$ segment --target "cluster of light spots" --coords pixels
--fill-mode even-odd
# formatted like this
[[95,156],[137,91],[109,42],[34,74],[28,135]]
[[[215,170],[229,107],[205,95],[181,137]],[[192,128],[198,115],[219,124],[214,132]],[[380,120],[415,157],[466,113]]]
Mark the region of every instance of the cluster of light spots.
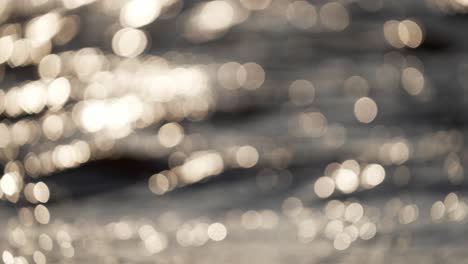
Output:
[[444,162],[444,168],[447,174],[447,176],[449,180],[452,184],[461,184],[464,180],[464,169],[461,161],[459,156],[455,153],[452,153],[454,152],[448,154]]
[[34,42],[40,43],[48,41],[54,37],[58,33],[60,25],[60,14],[51,12],[33,19],[26,25],[25,34],[27,38]]
[[412,148],[410,144],[407,140],[403,138],[397,137],[382,145],[379,149],[378,155],[381,161],[386,164],[395,164],[400,165],[406,162],[411,158]]
[[[463,137],[460,131],[454,130],[440,130],[438,131],[432,132],[424,134],[416,143],[414,153],[412,151],[411,154],[414,154],[419,153],[420,158],[427,160],[449,154],[451,152],[457,152],[463,144]],[[411,150],[412,146],[407,142],[406,143]]]
[[83,129],[89,132],[97,132],[107,128],[108,129],[123,129],[128,127],[141,117],[143,110],[141,100],[137,97],[129,95],[127,96],[109,101],[95,100],[86,101],[82,104],[75,106],[74,111],[79,118],[79,122]]
[[362,97],[355,102],[354,107],[354,113],[357,120],[362,123],[371,123],[376,117],[378,112],[378,108],[377,105],[374,100],[368,97]]
[[411,48],[415,48],[419,47],[422,43],[424,38],[423,31],[420,25],[418,25],[415,21],[411,20],[398,21],[394,20],[390,20],[384,23],[384,36],[388,43],[392,46],[396,48],[401,48],[406,47]]
[[314,193],[320,198],[329,198],[337,189],[343,193],[348,194],[356,191],[360,187],[367,189],[373,188],[381,184],[385,178],[385,169],[379,164],[366,164],[361,170],[361,166],[356,160],[345,160],[342,164],[336,163],[332,163],[327,166],[324,172],[325,176],[319,177],[314,184]]
[[262,67],[258,64],[253,62],[246,63],[242,65],[236,62],[229,62],[220,66],[217,73],[218,80],[222,87],[229,89],[236,89],[242,87],[248,90],[253,90],[257,89],[262,86],[265,80],[265,72]]
[[430,212],[431,218],[433,222],[439,223],[445,220],[453,221],[458,222],[465,220],[468,214],[468,206],[465,200],[461,200],[456,193],[451,192],[445,197],[444,201],[436,201],[432,206]]
[[235,23],[235,11],[232,5],[228,1],[220,0],[215,0],[206,2],[200,3],[193,8],[189,16],[186,20],[184,27],[184,36],[188,39],[194,42],[203,42],[215,39],[221,36]]
[[138,234],[141,239],[143,243],[142,243],[144,247],[150,255],[156,254],[164,250],[168,247],[168,242],[169,242],[167,237],[164,233],[156,231],[156,230],[153,226],[149,225],[142,225],[138,230]]
[[222,157],[219,153],[212,151],[202,151],[193,153],[181,166],[174,168],[174,172],[180,177],[181,181],[188,184],[197,182],[205,178],[216,175],[220,174],[224,169],[224,162]]
[[241,216],[241,223],[244,228],[250,230],[263,229],[263,230],[267,229],[268,230],[273,229],[277,226],[279,222],[279,218],[276,212],[271,210],[261,210],[260,211],[252,210],[245,211]]
[[333,175],[335,179],[337,189],[344,193],[351,193],[355,191],[359,186],[359,181],[358,177],[355,172],[352,171],[348,169],[338,169]]
[[328,220],[323,231],[325,237],[333,241],[333,247],[338,250],[344,250],[350,247],[351,244],[359,238],[366,240],[370,240],[376,235],[377,229],[376,224],[369,220],[365,213],[363,205],[357,202],[344,203],[337,200],[332,200],[325,205],[325,215],[327,216]]
[[228,230],[224,224],[219,222],[212,223],[210,224],[203,220],[192,220],[186,222],[177,230],[176,235],[176,239],[179,244],[184,247],[194,246],[197,247],[202,246],[210,240],[217,242],[223,241],[228,236]]
[[384,181],[385,177],[385,171],[383,167],[379,164],[370,164],[366,166],[362,172],[361,177],[361,183],[364,187],[371,188],[372,188],[380,184]]
[[53,149],[44,151],[38,154],[31,152],[26,155],[24,159],[24,166],[27,173],[33,177],[36,177],[40,175],[47,175],[51,173],[78,166],[89,161],[91,157],[91,147],[87,142],[80,140],[76,140],[68,144],[55,146]]
[[170,171],[163,171],[163,172],[156,174],[152,175],[149,179],[148,185],[150,190],[154,193],[158,195],[161,195],[177,187],[178,181],[177,176],[173,173]]

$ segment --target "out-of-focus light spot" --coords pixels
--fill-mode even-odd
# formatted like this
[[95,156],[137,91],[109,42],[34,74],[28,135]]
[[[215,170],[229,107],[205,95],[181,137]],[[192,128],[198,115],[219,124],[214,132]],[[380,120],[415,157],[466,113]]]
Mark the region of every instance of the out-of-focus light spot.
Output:
[[325,207],[325,212],[326,216],[330,219],[338,219],[342,217],[345,211],[345,206],[341,201],[335,200],[330,200]]
[[321,198],[326,198],[332,195],[335,189],[335,184],[332,178],[325,176],[318,178],[314,185],[314,191],[317,196]]
[[277,226],[279,222],[279,218],[276,212],[272,210],[262,210],[260,213],[262,220],[262,228],[265,229],[273,229]]
[[149,178],[149,182],[148,184],[151,191],[156,194],[161,195],[167,192],[170,188],[170,182],[168,178],[165,175],[161,174],[155,174]]
[[70,9],[75,9],[88,4],[95,2],[97,0],[61,0],[65,8]]
[[115,53],[120,56],[133,58],[141,54],[146,48],[148,43],[148,39],[146,35],[143,31],[137,29],[127,28],[123,28],[115,33],[112,40],[112,48]]
[[253,147],[248,145],[240,147],[239,148],[236,152],[236,160],[239,165],[240,166],[244,168],[250,168],[256,165],[258,161],[259,157],[258,151]]
[[259,89],[257,88],[261,87],[265,80],[265,71],[259,64],[251,62],[243,65],[243,70],[241,70],[237,72],[237,77],[239,81],[245,89],[252,90]]
[[297,1],[291,2],[288,6],[286,10],[286,16],[289,22],[296,27],[302,29],[309,29],[313,27],[317,24],[318,16],[316,9],[313,5],[306,1]]
[[459,199],[457,194],[452,192],[448,194],[447,195],[444,200],[444,204],[448,212],[452,212],[458,207],[459,203]]
[[76,36],[79,31],[80,27],[80,20],[79,16],[75,15],[73,15],[62,18],[60,24],[60,29],[55,36],[53,40],[56,44],[60,45],[64,45],[69,42]]
[[404,20],[398,24],[398,35],[402,43],[408,47],[412,48],[416,48],[421,45],[421,44],[423,40],[423,32],[420,26],[415,22],[411,20]]
[[265,9],[271,4],[271,0],[240,0],[240,2],[246,9],[251,10],[261,10]]
[[310,112],[306,113],[301,113],[299,116],[299,123],[305,137],[306,136],[316,138],[323,136],[324,134],[327,130],[328,124],[327,120],[323,114],[319,112]]
[[319,15],[321,24],[326,28],[330,30],[337,31],[341,31],[347,28],[350,22],[350,16],[347,10],[341,3],[337,2],[330,2],[323,5],[320,9]]
[[134,234],[134,230],[131,225],[131,224],[125,221],[121,221],[116,223],[111,223],[111,229],[113,232],[116,238],[120,240],[127,240],[131,238]]
[[446,158],[444,162],[444,168],[447,174],[449,181],[453,184],[460,184],[463,182],[464,178],[464,169],[460,159],[456,153],[450,153]]
[[40,251],[35,251],[33,254],[33,259],[36,264],[46,264],[47,262],[46,256]]
[[314,100],[315,92],[315,88],[312,83],[306,80],[297,80],[293,82],[292,82],[289,88],[289,97],[292,102],[297,105],[305,105],[309,104]]
[[365,187],[372,188],[380,184],[384,181],[385,177],[385,171],[383,167],[381,165],[377,164],[368,164],[364,169],[361,176],[362,183]]
[[293,218],[298,216],[303,210],[303,204],[301,200],[295,197],[290,197],[286,199],[285,199],[282,204],[282,208],[283,212],[286,216],[291,217]]
[[50,54],[41,59],[41,60],[38,66],[38,70],[39,76],[43,79],[50,79],[55,78],[58,76],[61,71],[62,65],[61,60],[59,56],[55,54]]
[[49,235],[43,233],[39,235],[38,242],[40,248],[46,251],[51,251],[53,248],[53,242]]
[[159,15],[161,11],[161,1],[155,0],[131,0],[125,4],[121,10],[120,15],[120,22],[123,26],[128,27],[132,27],[137,28],[149,24],[155,20]]
[[232,6],[229,2],[222,0],[216,0],[207,2],[201,3],[193,9],[185,23],[184,34],[185,37],[194,42],[203,42],[215,39],[222,35],[222,34],[234,24],[235,12]]
[[5,264],[14,264],[15,260],[15,259],[12,253],[11,254],[8,250],[4,250],[2,254],[2,259]]
[[390,158],[390,160],[392,163],[400,165],[404,163],[409,159],[410,155],[410,148],[406,140],[400,139],[402,140],[398,140],[393,144],[391,145],[389,154]]
[[355,102],[354,109],[354,113],[356,117],[357,120],[362,123],[369,123],[373,121],[376,118],[378,110],[377,103],[376,105],[375,101],[368,97],[363,97],[359,99]]
[[359,164],[356,160],[350,159],[345,161],[344,161],[341,166],[342,169],[347,169],[352,171],[357,175],[359,175],[361,171],[361,168]]
[[184,131],[182,127],[179,124],[175,123],[170,123],[163,125],[160,129],[158,133],[158,138],[160,142],[163,146],[168,148],[173,147],[177,145],[183,140],[184,136]]
[[334,148],[338,148],[344,145],[346,141],[347,137],[347,131],[345,127],[339,124],[332,124],[327,127],[326,133],[324,135],[324,142],[327,147]]
[[208,235],[208,237],[214,241],[221,241],[225,239],[227,235],[227,230],[225,226],[223,224],[219,223],[214,223],[209,226],[207,231]]
[[13,54],[14,46],[13,38],[10,36],[0,37],[0,63],[3,63],[10,59],[11,55]]
[[360,228],[359,233],[360,238],[364,240],[369,240],[373,238],[375,236],[377,229],[375,224],[370,222],[366,222],[368,223],[364,223]]
[[89,132],[96,132],[102,129],[105,125],[106,117],[107,119],[106,112],[106,108],[104,102],[95,101],[86,103],[81,112],[80,120],[83,127],[85,129]]
[[[147,251],[151,254],[155,254],[160,252],[166,249],[168,245],[168,240],[166,236],[162,233],[158,232],[153,229],[152,231],[148,231],[143,237],[143,243]],[[139,234],[143,236],[143,233]]]
[[191,155],[184,164],[176,168],[176,172],[181,178],[185,183],[194,183],[199,181],[207,177],[216,175],[220,173],[224,170],[224,162],[220,154],[216,152],[210,151],[204,151],[200,152],[196,152]]
[[345,233],[349,235],[352,241],[356,241],[359,236],[359,229],[354,225],[350,225],[346,227],[345,227],[343,231]]
[[344,89],[346,94],[357,98],[361,97],[364,97],[368,95],[369,89],[369,85],[367,81],[367,80],[360,76],[352,76],[345,80],[344,85]]
[[199,25],[200,27],[211,31],[215,31],[222,30],[228,27],[233,21],[234,12],[232,6],[228,3],[224,1],[218,0],[214,0],[216,1],[207,2],[203,7],[201,12],[198,17]]
[[337,188],[344,193],[349,193],[353,192],[357,189],[359,185],[359,181],[358,177],[353,171],[346,169],[339,169],[334,173],[335,183]]
[[335,238],[333,244],[334,248],[341,251],[347,249],[350,245],[352,241],[351,237],[348,234],[344,233],[339,233]]
[[312,241],[315,237],[317,234],[317,227],[315,221],[311,219],[301,221],[298,225],[298,240],[304,243],[308,243]]
[[251,230],[260,228],[262,224],[262,218],[260,214],[256,211],[252,210],[249,210],[243,214],[241,220],[242,224],[246,229],[250,229]]
[[57,13],[48,13],[41,16],[32,20],[32,21],[27,24],[25,33],[27,38],[33,41],[36,41],[40,43],[47,41],[53,38],[59,29],[60,23],[60,15]]
[[46,104],[47,100],[47,91],[44,86],[40,83],[36,82],[37,83],[29,83],[24,86],[21,91],[20,104],[22,109],[27,113],[38,113],[43,110]]
[[50,83],[47,92],[47,103],[51,108],[55,109],[60,107],[66,103],[70,95],[71,91],[71,87],[70,83],[67,78],[61,77]]
[[445,214],[446,210],[444,203],[440,201],[436,201],[432,206],[430,212],[432,221],[436,222],[441,221]]
[[34,185],[33,192],[34,196],[37,201],[42,203],[46,203],[49,199],[50,194],[49,189],[46,184],[42,182],[38,182],[38,183]]
[[55,115],[50,115],[43,121],[42,128],[43,132],[47,139],[51,140],[52,141],[58,140],[62,135],[64,130],[64,126],[63,121],[59,116]]
[[342,221],[338,220],[331,220],[333,221],[327,222],[329,223],[325,226],[324,231],[325,236],[330,239],[333,239],[344,230],[344,225]]
[[389,20],[384,23],[383,30],[384,36],[386,40],[392,47],[397,48],[402,48],[406,45],[400,40],[398,33],[399,22],[395,20]]
[[423,74],[417,69],[416,68],[408,67],[403,70],[402,74],[401,79],[403,86],[403,87],[409,94],[414,96],[420,94],[424,87],[425,82]]
[[418,207],[414,204],[410,204],[405,206],[400,210],[399,215],[399,219],[400,223],[405,224],[409,224],[417,220],[417,219],[419,215],[419,211]]
[[48,224],[50,220],[50,214],[48,208],[41,204],[39,205],[37,205],[34,210],[34,215],[38,223],[43,224]]
[[355,223],[357,222],[363,217],[364,213],[364,209],[361,204],[355,202],[350,204],[346,207],[345,214],[344,214],[346,221],[350,222],[351,223]]
[[0,180],[0,187],[4,194],[9,195],[13,195],[20,190],[17,189],[19,188],[15,175],[11,173],[7,173],[3,175],[3,176]]
[[239,80],[238,76],[244,76],[246,75],[245,70],[245,68],[240,64],[236,62],[227,62],[219,67],[217,74],[218,80],[219,82],[224,88],[229,89],[236,89],[240,87],[241,87],[242,83],[240,82],[244,80]]

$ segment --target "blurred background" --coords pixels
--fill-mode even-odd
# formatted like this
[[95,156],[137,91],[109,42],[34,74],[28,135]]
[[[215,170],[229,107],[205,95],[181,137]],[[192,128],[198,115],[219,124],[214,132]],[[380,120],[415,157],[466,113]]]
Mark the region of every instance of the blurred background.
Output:
[[467,0],[332,0],[0,0],[0,258],[5,264],[86,263],[453,263],[467,263],[468,184],[464,179],[468,150],[464,146],[468,107]]

